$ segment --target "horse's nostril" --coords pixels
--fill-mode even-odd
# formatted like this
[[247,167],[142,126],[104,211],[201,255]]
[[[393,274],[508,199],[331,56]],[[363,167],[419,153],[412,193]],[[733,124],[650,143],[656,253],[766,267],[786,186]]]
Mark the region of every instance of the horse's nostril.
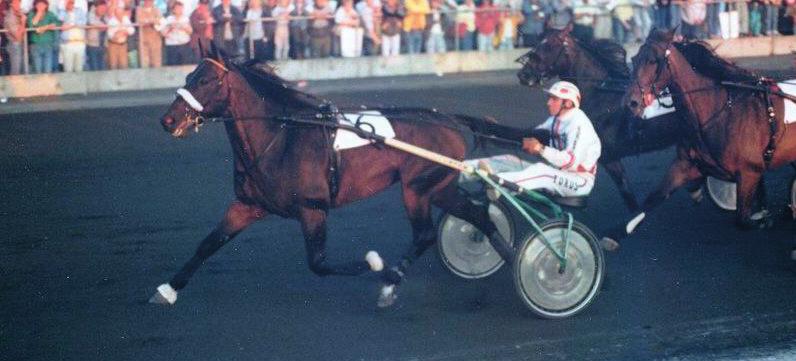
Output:
[[174,123],[174,119],[170,117],[164,117],[162,121],[164,125],[170,126],[171,125]]
[[639,103],[636,101],[634,100],[629,103],[630,108],[634,109],[638,107]]

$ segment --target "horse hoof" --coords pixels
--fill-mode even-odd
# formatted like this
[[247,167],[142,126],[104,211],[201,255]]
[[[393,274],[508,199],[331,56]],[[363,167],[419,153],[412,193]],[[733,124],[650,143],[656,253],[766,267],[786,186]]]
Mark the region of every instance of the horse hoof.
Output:
[[613,239],[609,237],[604,237],[600,240],[600,244],[603,249],[604,250],[608,252],[613,252],[617,250],[621,246],[618,242]]
[[397,294],[395,289],[396,285],[384,285],[381,289],[377,303],[378,308],[386,308],[392,306],[397,298]]
[[750,220],[756,229],[767,229],[772,227],[774,222],[771,214],[768,210],[764,209],[755,213],[750,216]]
[[177,298],[177,291],[172,288],[169,284],[162,284],[157,288],[157,292],[149,299],[149,303],[155,304],[168,305],[172,305],[176,302]]

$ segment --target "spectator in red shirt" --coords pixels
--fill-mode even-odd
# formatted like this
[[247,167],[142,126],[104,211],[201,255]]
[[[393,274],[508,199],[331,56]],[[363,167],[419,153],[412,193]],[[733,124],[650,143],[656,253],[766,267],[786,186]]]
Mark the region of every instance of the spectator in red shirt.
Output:
[[492,40],[500,18],[498,10],[493,4],[492,0],[484,0],[476,13],[476,27],[478,34],[478,50],[484,52],[490,52],[494,50]]

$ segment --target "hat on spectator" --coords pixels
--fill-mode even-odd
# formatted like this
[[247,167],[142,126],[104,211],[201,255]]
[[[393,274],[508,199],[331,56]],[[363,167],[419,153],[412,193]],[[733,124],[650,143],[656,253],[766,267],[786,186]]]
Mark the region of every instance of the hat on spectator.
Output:
[[576,108],[579,108],[581,96],[578,88],[572,83],[565,81],[558,81],[552,85],[549,89],[545,90],[545,92],[553,96],[557,97],[561,99],[566,99],[571,100]]

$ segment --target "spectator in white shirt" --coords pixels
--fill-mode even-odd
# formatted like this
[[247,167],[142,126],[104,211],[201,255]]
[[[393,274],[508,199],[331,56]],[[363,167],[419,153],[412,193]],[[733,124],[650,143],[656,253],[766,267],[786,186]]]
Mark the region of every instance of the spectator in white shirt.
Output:
[[336,27],[340,41],[341,57],[359,57],[362,53],[362,46],[364,31],[360,24],[360,16],[353,7],[353,0],[343,0],[341,5],[335,13],[335,19]]
[[190,46],[190,39],[192,31],[189,18],[184,11],[184,5],[179,1],[175,1],[172,6],[172,13],[166,18],[165,23],[161,31],[165,39],[166,51],[166,59],[167,65],[179,65],[190,64],[194,62],[193,52]]
[[75,0],[66,0],[65,7],[60,13],[59,17],[62,22],[61,40],[61,44],[60,48],[63,61],[64,72],[79,72],[83,71],[85,61],[86,43],[86,32],[84,27],[87,23],[87,15],[85,11],[79,8],[75,7]]
[[107,48],[108,56],[108,65],[109,69],[124,69],[128,68],[127,42],[130,35],[135,34],[135,29],[132,25],[129,17],[123,7],[116,6],[113,12],[113,16],[108,21],[108,28],[107,32],[108,44]]
[[276,19],[276,24],[274,36],[275,56],[275,60],[285,60],[289,58],[289,50],[290,46],[289,41],[289,20],[291,12],[295,9],[289,0],[279,0],[277,6],[272,9],[271,16]]

